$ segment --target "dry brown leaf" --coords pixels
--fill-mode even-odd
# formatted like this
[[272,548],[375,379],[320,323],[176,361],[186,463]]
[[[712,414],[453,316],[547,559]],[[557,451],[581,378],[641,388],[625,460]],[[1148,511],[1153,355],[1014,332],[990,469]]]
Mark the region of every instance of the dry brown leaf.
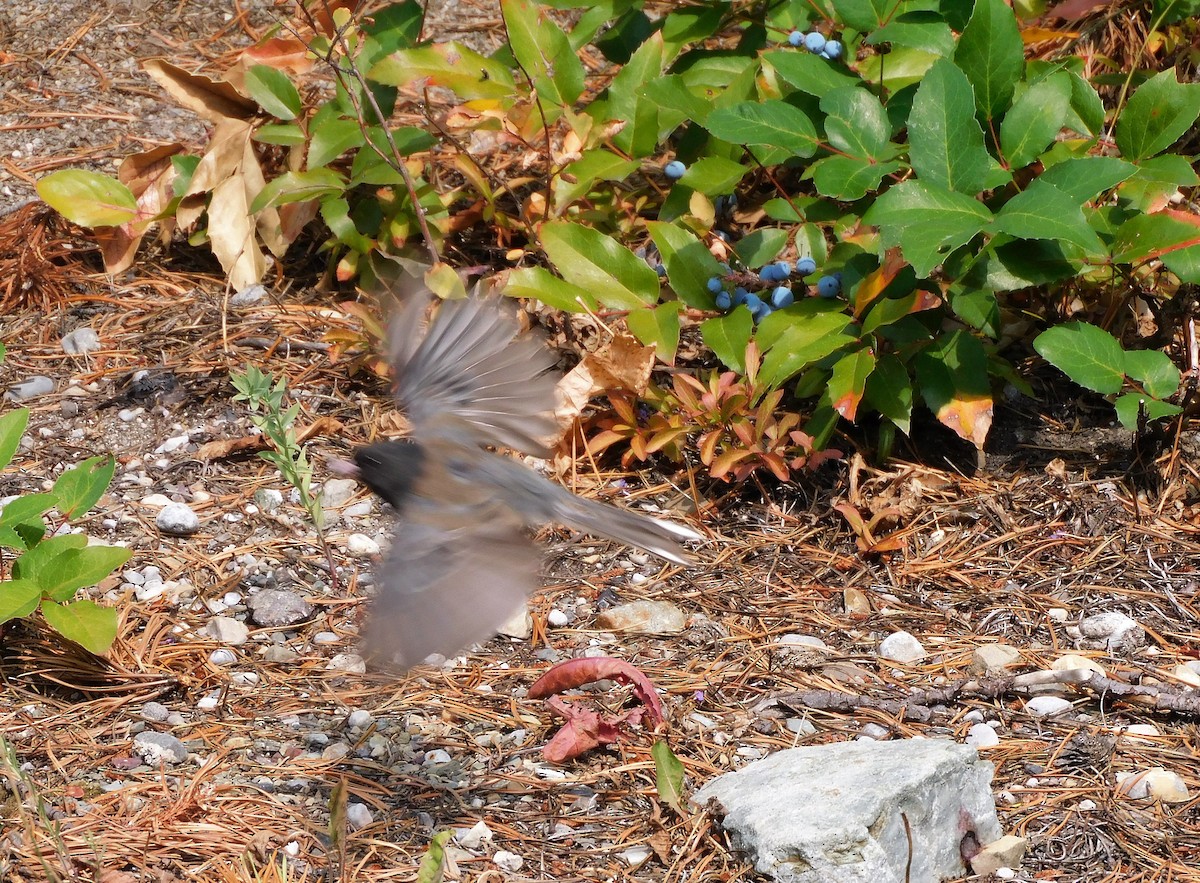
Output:
[[267,448],[264,439],[260,434],[253,436],[245,436],[233,439],[222,439],[208,442],[201,445],[197,451],[197,457],[201,460],[207,461],[224,459],[236,453],[261,450]]
[[217,124],[230,119],[248,120],[259,112],[257,104],[249,98],[243,96],[228,82],[214,80],[206,76],[189,73],[161,58],[152,58],[143,62],[142,67],[176,102],[205,119]]

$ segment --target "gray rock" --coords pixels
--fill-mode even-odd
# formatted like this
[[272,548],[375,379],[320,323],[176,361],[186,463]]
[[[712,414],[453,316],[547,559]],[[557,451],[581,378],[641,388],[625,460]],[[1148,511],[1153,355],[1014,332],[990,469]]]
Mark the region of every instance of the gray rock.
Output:
[[156,525],[162,533],[174,536],[190,536],[198,531],[200,524],[198,516],[185,504],[177,502],[172,502],[162,508],[156,516]]
[[367,535],[360,533],[353,533],[348,536],[346,543],[347,551],[352,555],[359,558],[370,558],[376,556],[380,553],[380,544]]
[[352,729],[365,729],[373,723],[374,719],[372,715],[367,711],[362,709],[356,709],[349,714],[347,718],[346,725]]
[[164,763],[171,764],[177,764],[186,760],[188,753],[187,749],[183,742],[171,734],[154,732],[144,732],[137,735],[134,739],[133,749],[143,760],[149,766],[160,766]]
[[994,728],[984,723],[976,723],[970,727],[968,734],[965,740],[966,744],[976,748],[981,748],[992,747],[999,744],[1000,740]]
[[346,808],[346,821],[353,830],[359,830],[371,824],[374,819],[369,809],[366,805],[359,803],[349,803]]
[[254,500],[259,509],[264,512],[273,512],[279,508],[283,502],[283,495],[279,490],[271,488],[260,488],[254,492]]
[[1072,703],[1062,697],[1047,695],[1033,697],[1025,703],[1024,710],[1035,717],[1045,717],[1063,713],[1072,709]]
[[265,589],[252,596],[247,603],[254,622],[261,626],[276,627],[291,625],[308,619],[312,614],[312,607],[298,593],[286,590],[272,589]]
[[249,629],[244,623],[234,618],[222,616],[217,616],[210,619],[204,629],[205,633],[219,642],[232,646],[239,646],[246,643],[249,637]]
[[961,850],[962,839],[970,832],[979,843],[992,843],[1001,836],[990,787],[994,765],[980,759],[973,748],[942,740],[914,739],[883,742],[859,741],[789,749],[712,780],[696,793],[692,803],[704,807],[713,799],[723,814],[722,825],[759,871],[783,883],[900,883],[905,880],[933,881],[962,876],[967,872]]
[[1145,644],[1145,632],[1133,619],[1115,610],[1084,617],[1079,624],[1079,632],[1088,646],[1103,647],[1111,652],[1115,650],[1132,650]]
[[147,720],[158,722],[166,721],[170,713],[169,709],[160,703],[151,701],[145,703],[142,707],[141,712],[141,716]]
[[100,348],[100,340],[96,332],[91,328],[86,326],[75,329],[63,336],[61,343],[63,350],[70,355],[84,355]]
[[358,482],[352,479],[330,479],[325,482],[322,491],[322,503],[325,508],[337,508],[350,500],[357,491]]
[[271,663],[282,664],[293,662],[298,658],[298,654],[291,649],[285,646],[272,644],[267,647],[263,653],[264,660]]
[[365,661],[360,655],[351,653],[336,654],[326,666],[326,670],[333,671],[339,671],[351,674],[363,674],[367,671]]
[[222,666],[227,666],[233,664],[237,658],[234,652],[226,648],[219,648],[210,652],[209,660],[213,665]]
[[41,375],[34,375],[12,386],[5,394],[5,398],[19,401],[53,393],[55,387],[54,382],[51,378]]
[[1019,663],[1021,659],[1020,651],[1016,648],[1009,645],[997,643],[989,643],[977,647],[972,654],[971,670],[977,674],[989,674],[1001,672]]
[[611,608],[596,616],[596,626],[601,629],[619,632],[634,632],[659,635],[678,634],[686,628],[686,616],[680,608],[670,602],[647,600],[641,600]]
[[911,634],[905,631],[900,631],[887,636],[881,641],[878,653],[879,657],[884,660],[902,663],[916,662],[925,657],[926,651],[919,641]]
[[267,296],[267,289],[261,284],[255,283],[244,288],[232,295],[229,300],[230,306],[238,308],[254,305],[263,299]]

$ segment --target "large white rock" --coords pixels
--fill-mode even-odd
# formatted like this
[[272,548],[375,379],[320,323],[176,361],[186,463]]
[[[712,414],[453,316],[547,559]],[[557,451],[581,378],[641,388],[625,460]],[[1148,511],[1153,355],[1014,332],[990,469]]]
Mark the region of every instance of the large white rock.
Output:
[[943,740],[910,739],[885,742],[859,741],[796,748],[783,751],[709,782],[694,795],[693,802],[702,807],[715,798],[723,815],[722,825],[760,871],[784,883],[932,883],[969,874],[963,850],[997,840],[1001,835],[990,786],[995,765],[979,758],[974,748]]

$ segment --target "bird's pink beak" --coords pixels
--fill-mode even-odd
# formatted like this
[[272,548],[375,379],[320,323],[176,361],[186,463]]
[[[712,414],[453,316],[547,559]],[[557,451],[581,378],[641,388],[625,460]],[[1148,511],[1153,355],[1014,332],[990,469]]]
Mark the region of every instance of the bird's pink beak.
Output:
[[327,466],[331,473],[341,476],[357,479],[360,478],[360,469],[355,463],[337,458],[327,459]]

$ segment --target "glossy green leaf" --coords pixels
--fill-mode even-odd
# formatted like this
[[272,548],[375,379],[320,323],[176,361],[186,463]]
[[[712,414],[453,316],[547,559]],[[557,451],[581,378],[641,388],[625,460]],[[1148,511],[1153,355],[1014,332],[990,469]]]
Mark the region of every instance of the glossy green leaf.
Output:
[[269,114],[285,121],[294,119],[300,114],[302,107],[301,97],[295,86],[283,71],[267,65],[257,64],[249,67],[245,74],[244,81],[245,89],[258,105]]
[[878,359],[875,369],[867,379],[864,398],[867,404],[893,423],[907,435],[910,431],[913,400],[913,391],[907,368],[895,355],[885,354]]
[[691,232],[678,224],[654,221],[649,221],[647,227],[666,268],[668,282],[679,299],[689,306],[699,309],[714,309],[713,295],[707,288],[708,279],[723,273],[719,263],[706,246]]
[[832,0],[833,7],[841,21],[853,29],[865,33],[873,31],[890,20],[892,16],[901,6],[901,0]]
[[584,90],[584,71],[582,63],[562,29],[531,0],[501,0],[500,6],[509,39],[509,45],[523,72],[531,79],[539,99],[562,107],[572,105]]
[[736,243],[734,252],[745,267],[756,268],[776,260],[788,241],[788,230],[776,228],[761,228],[749,234]]
[[553,308],[572,313],[594,311],[598,306],[595,297],[589,292],[558,277],[541,267],[529,267],[510,272],[503,291],[508,296],[539,300]]
[[284,146],[296,146],[306,143],[307,135],[301,127],[293,122],[283,124],[270,124],[261,126],[254,130],[253,139],[260,143]]
[[1194,221],[1194,216],[1167,212],[1154,214],[1136,214],[1121,226],[1112,245],[1113,261],[1119,263],[1137,263],[1145,260],[1159,258],[1175,249],[1193,246],[1200,240],[1200,227]]
[[1039,180],[1053,185],[1067,194],[1079,204],[1090,200],[1118,185],[1136,173],[1137,167],[1116,157],[1089,156],[1069,159],[1049,167],[1039,176]]
[[1200,84],[1193,83],[1181,84],[1176,78],[1176,72],[1173,68],[1162,72],[1143,83],[1133,95],[1119,117],[1115,132],[1115,140],[1124,158],[1134,160],[1151,157],[1167,149],[1189,130],[1200,116]]
[[131,558],[132,552],[127,548],[112,546],[95,545],[76,549],[68,549],[48,560],[38,573],[37,582],[46,596],[55,601],[69,601],[79,588],[95,585]]
[[1028,188],[1012,198],[1000,209],[991,225],[993,230],[1006,233],[1020,239],[1056,240],[1074,244],[1090,255],[1104,254],[1104,246],[1096,232],[1089,226],[1078,202],[1052,185],[1036,179]]
[[698,160],[690,166],[680,180],[683,185],[711,197],[727,194],[733,191],[747,171],[740,163],[717,156],[709,156]]
[[864,347],[844,355],[834,363],[827,388],[831,404],[841,417],[852,422],[857,420],[859,406],[863,399],[867,380],[876,367],[876,359],[870,348]]
[[37,609],[42,597],[41,589],[35,582],[28,580],[8,580],[0,582],[0,624],[13,619],[27,616]]
[[830,156],[817,161],[811,166],[813,182],[820,195],[843,201],[855,201],[878,188],[883,177],[904,169],[904,164],[898,161],[878,163],[869,160],[845,156]]
[[137,215],[137,200],[127,186],[114,178],[81,169],[68,169],[47,174],[38,180],[36,187],[39,196],[51,207],[72,222],[85,227],[119,226],[135,219]]
[[642,343],[656,348],[656,354],[661,361],[668,365],[673,364],[678,346],[680,333],[680,303],[671,301],[656,306],[633,310],[626,315],[626,323],[631,333]]
[[69,550],[84,548],[87,543],[87,537],[81,534],[62,534],[45,539],[19,557],[13,564],[12,574],[15,578],[32,580],[40,583],[40,574],[51,560]]
[[48,624],[66,638],[78,644],[93,653],[103,654],[110,648],[116,637],[118,624],[116,611],[87,600],[82,600],[64,604],[47,601],[42,603],[42,613]]
[[288,172],[272,180],[260,191],[251,204],[250,211],[255,214],[267,208],[289,203],[306,201],[344,192],[346,184],[339,174],[328,168],[324,168],[303,172]]
[[28,422],[29,408],[17,408],[0,415],[0,469],[6,467],[11,461],[17,449]]
[[1073,70],[1070,74],[1072,85],[1072,95],[1070,105],[1071,112],[1063,122],[1067,127],[1082,134],[1095,136],[1100,133],[1105,124],[1105,108],[1094,86]]
[[812,156],[821,144],[813,123],[804,112],[782,101],[768,100],[760,102],[746,102],[712,112],[707,117],[705,127],[716,137],[734,144],[759,144],[784,148],[802,157]]
[[1017,83],[1025,70],[1024,46],[1013,10],[1004,0],[976,0],[971,17],[960,36],[954,56],[955,62],[969,80],[974,92],[975,103],[985,120],[994,120],[1003,116],[1009,107]]
[[1125,352],[1124,368],[1127,376],[1139,382],[1147,393],[1157,399],[1165,399],[1175,394],[1179,388],[1181,377],[1180,371],[1164,352],[1157,350],[1138,350]]
[[849,317],[838,311],[807,316],[784,330],[766,353],[758,377],[758,384],[765,388],[777,387],[813,363],[857,341],[857,336],[851,328],[852,323]]
[[898,16],[880,28],[871,30],[865,42],[873,46],[888,44],[931,52],[943,57],[951,55],[955,46],[954,36],[950,27],[938,13],[930,11],[915,11]]
[[1063,71],[1058,71],[1032,85],[1018,98],[1002,121],[1000,129],[1002,150],[1010,166],[1015,169],[1026,167],[1052,142],[1062,128],[1067,113],[1072,87],[1069,75]]
[[863,217],[864,222],[879,227],[886,247],[899,246],[919,277],[928,276],[948,252],[967,243],[993,219],[986,207],[972,197],[931,186],[919,181],[907,181],[890,189],[881,196]]
[[553,180],[556,212],[560,213],[574,201],[587,195],[599,181],[622,181],[640,166],[639,161],[626,159],[608,150],[598,148],[583,152],[578,159],[568,164]]
[[648,264],[614,239],[592,228],[565,220],[544,223],[540,229],[540,244],[553,264],[565,280],[589,292],[603,305],[619,309],[634,309],[643,305],[657,303],[660,293],[659,277]]
[[1047,329],[1033,340],[1034,350],[1079,385],[1102,394],[1114,394],[1120,391],[1125,381],[1125,352],[1113,335],[1091,324],[1082,322],[1069,322]]
[[740,374],[745,374],[745,352],[754,328],[752,315],[745,306],[740,306],[724,316],[709,319],[701,323],[700,328],[702,339],[724,365]]
[[82,461],[63,473],[55,483],[53,491],[57,499],[57,507],[61,515],[68,520],[73,520],[92,508],[107,489],[115,470],[115,459],[110,455],[100,455]]
[[321,201],[320,210],[321,216],[339,243],[360,254],[365,254],[373,247],[374,241],[359,231],[350,215],[350,205],[344,197],[332,196]]
[[672,751],[665,740],[659,739],[652,746],[651,753],[655,763],[655,773],[656,789],[660,800],[672,808],[682,816],[686,816],[683,801],[684,765]]
[[365,143],[365,137],[358,120],[335,116],[320,125],[315,125],[307,158],[307,169],[311,171],[322,168],[348,151],[362,147]]
[[964,73],[950,61],[943,59],[932,65],[917,91],[908,123],[911,162],[921,181],[929,185],[972,196],[986,188],[991,159],[985,148],[982,130],[975,116],[975,104],[970,83]]
[[861,85],[859,78],[847,73],[843,67],[833,64],[817,55],[803,51],[790,50],[763,53],[762,62],[773,68],[784,81],[803,93],[820,97],[835,89],[851,86]]
[[509,68],[501,62],[483,56],[461,43],[451,41],[427,46],[400,50],[377,62],[367,75],[368,79],[396,87],[432,85],[445,87],[464,100],[489,99],[512,100],[515,94],[515,84]]
[[1138,426],[1139,411],[1143,406],[1147,414],[1147,418],[1152,421],[1180,414],[1182,410],[1179,406],[1135,393],[1128,393],[1115,398],[1114,405],[1119,421],[1125,429],[1132,431],[1136,430]]
[[940,422],[981,450],[991,425],[994,407],[990,389],[987,354],[979,341],[965,331],[956,331],[940,336],[916,357],[918,387],[924,401]]
[[1176,154],[1163,154],[1138,163],[1137,172],[1120,186],[1119,195],[1144,212],[1154,211],[1180,187],[1196,186],[1200,180],[1187,159]]

